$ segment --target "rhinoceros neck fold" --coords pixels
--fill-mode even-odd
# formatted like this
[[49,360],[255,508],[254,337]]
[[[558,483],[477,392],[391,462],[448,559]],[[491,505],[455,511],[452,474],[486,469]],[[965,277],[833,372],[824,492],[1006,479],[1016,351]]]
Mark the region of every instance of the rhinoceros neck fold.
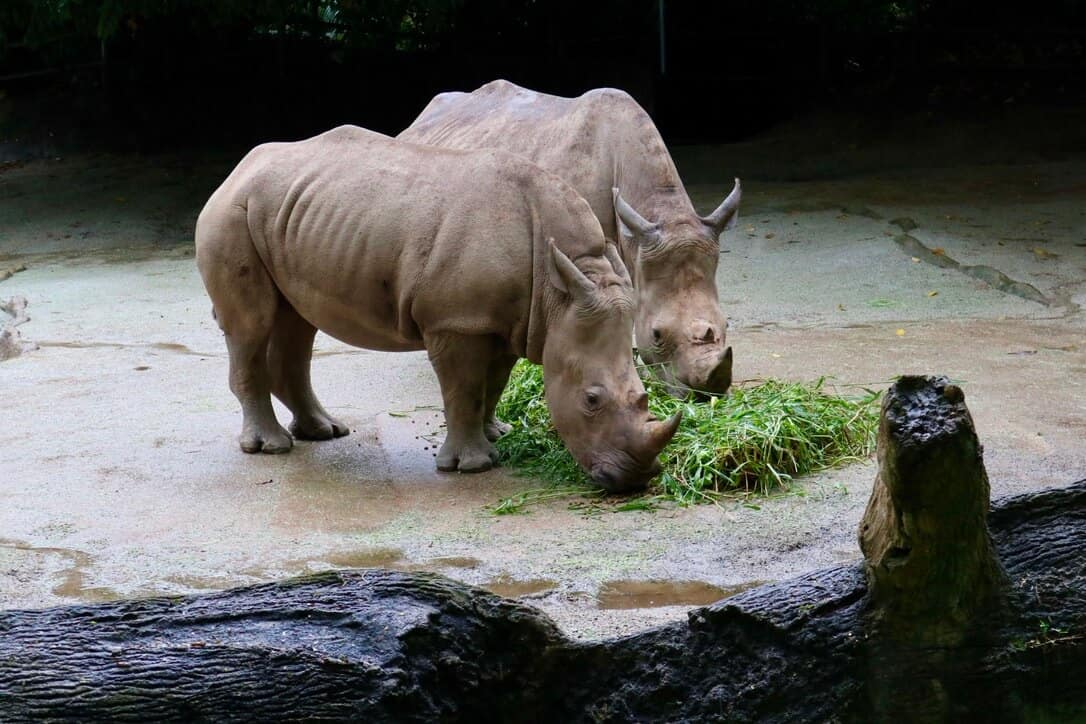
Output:
[[532,259],[531,302],[529,306],[528,333],[523,355],[534,363],[541,364],[551,322],[562,314],[568,299],[548,281],[546,257],[552,241],[563,254],[574,261],[586,256],[601,257],[605,254],[606,243],[600,224],[588,202],[569,184],[560,178],[540,169],[534,180],[533,192],[524,199],[531,217]]
[[544,296],[544,284],[540,283],[538,277],[533,277],[533,283],[527,330],[527,337],[520,349],[515,349],[516,353],[536,364],[542,364],[543,352],[547,339],[547,318]]
[[544,347],[546,343],[548,321],[547,304],[552,298],[547,294],[548,284],[546,278],[545,254],[548,250],[547,240],[543,235],[543,231],[537,211],[533,205],[529,203],[532,214],[532,262],[531,291],[526,328],[528,336],[523,341],[517,340],[513,342],[515,352],[536,364],[542,364]]

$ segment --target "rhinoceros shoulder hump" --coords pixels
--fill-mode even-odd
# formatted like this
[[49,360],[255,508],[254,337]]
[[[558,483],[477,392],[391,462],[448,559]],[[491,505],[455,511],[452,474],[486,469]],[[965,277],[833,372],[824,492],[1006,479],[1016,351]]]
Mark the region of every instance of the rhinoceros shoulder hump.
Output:
[[599,88],[585,92],[579,99],[584,103],[594,108],[604,110],[609,113],[633,114],[640,115],[646,112],[628,92],[613,88]]
[[329,130],[308,140],[329,143],[356,143],[360,141],[374,141],[391,140],[388,136],[380,133],[349,124],[344,124]]
[[475,92],[482,94],[514,94],[519,92],[523,92],[528,90],[514,83],[504,79],[496,79],[479,87]]

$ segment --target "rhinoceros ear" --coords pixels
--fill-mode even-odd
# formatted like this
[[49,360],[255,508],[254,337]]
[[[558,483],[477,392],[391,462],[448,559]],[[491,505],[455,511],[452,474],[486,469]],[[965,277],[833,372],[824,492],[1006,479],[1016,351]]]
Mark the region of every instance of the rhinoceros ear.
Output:
[[627,240],[632,242],[641,248],[655,246],[660,240],[659,226],[646,220],[623,199],[617,187],[613,187],[612,191],[617,225],[620,234]]
[[592,298],[596,290],[596,285],[583,273],[574,264],[555,244],[553,239],[548,239],[549,250],[546,256],[547,275],[551,284],[556,288],[572,297],[577,301],[586,301]]
[[741,200],[741,189],[740,180],[736,177],[732,191],[728,196],[712,213],[701,219],[710,228],[716,237],[726,230],[734,227],[738,217],[737,211]]

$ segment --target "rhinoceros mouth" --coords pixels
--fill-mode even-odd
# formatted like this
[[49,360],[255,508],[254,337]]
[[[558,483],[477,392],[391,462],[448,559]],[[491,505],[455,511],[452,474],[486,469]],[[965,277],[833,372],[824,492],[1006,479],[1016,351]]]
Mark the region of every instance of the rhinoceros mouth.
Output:
[[590,476],[593,481],[609,492],[616,493],[640,491],[644,489],[652,479],[661,472],[662,468],[658,460],[654,458],[648,467],[627,465],[605,462],[600,462],[593,465],[590,472]]
[[657,370],[669,393],[678,398],[684,398],[692,394],[696,400],[703,401],[714,395],[725,394],[731,385],[733,361],[732,348],[727,347],[700,356],[692,368],[709,369],[704,373],[693,374],[688,370],[676,369],[674,365],[664,366]]

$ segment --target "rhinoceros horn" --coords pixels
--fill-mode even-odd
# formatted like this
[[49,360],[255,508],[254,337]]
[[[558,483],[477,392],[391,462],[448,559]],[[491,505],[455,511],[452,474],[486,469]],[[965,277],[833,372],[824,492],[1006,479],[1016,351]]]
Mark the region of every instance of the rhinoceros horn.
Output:
[[596,293],[596,286],[555,244],[553,239],[548,239],[549,251],[548,277],[553,285],[561,291],[567,293],[578,303],[586,303],[591,301]]
[[733,189],[724,201],[708,216],[702,217],[702,221],[712,229],[714,233],[719,236],[724,230],[732,228],[737,221],[737,212],[741,199],[741,189],[740,180],[736,177]]
[[634,240],[639,247],[650,247],[658,243],[660,239],[659,226],[646,220],[623,199],[618,188],[613,186],[613,200],[620,233],[625,237]]
[[648,424],[649,449],[653,451],[654,456],[664,449],[676,432],[683,416],[681,409],[666,421],[653,421]]

